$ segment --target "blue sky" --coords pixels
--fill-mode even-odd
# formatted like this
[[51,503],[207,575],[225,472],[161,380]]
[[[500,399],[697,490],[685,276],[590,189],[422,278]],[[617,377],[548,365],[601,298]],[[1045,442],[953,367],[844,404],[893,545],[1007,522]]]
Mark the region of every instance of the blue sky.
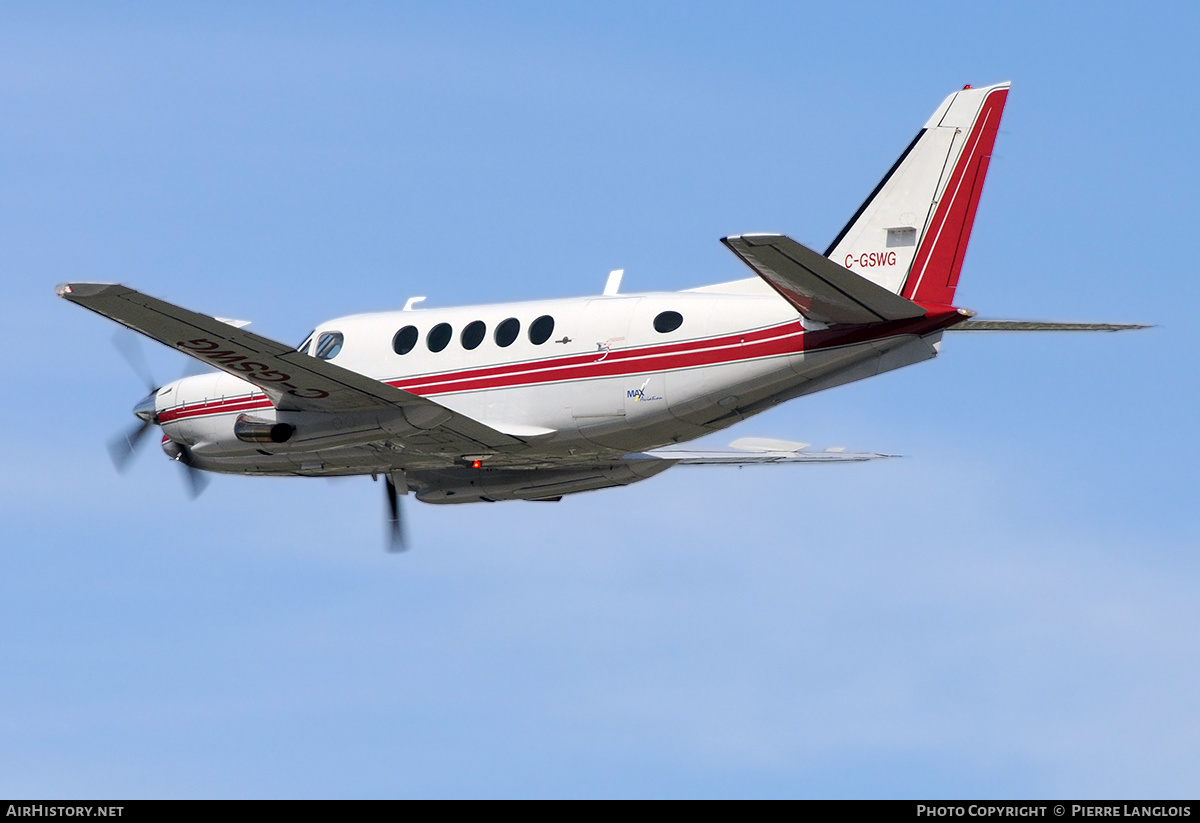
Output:
[[[1200,787],[1200,628],[1197,494],[1195,279],[1197,10],[1193,4],[621,4],[144,4],[10,3],[0,9],[0,254],[9,324],[0,513],[0,795],[57,797],[758,796],[873,797],[1195,797]],[[728,432],[903,454],[905,459],[863,465],[674,470],[637,486],[571,497],[556,505],[408,506],[415,549],[402,557],[383,553],[383,493],[371,481],[221,478],[190,503],[178,468],[152,448],[118,477],[103,448],[145,391],[111,345],[111,324],[53,297],[63,280],[117,281],[206,313],[250,319],[258,333],[296,343],[317,321],[428,295],[428,307],[598,293],[610,268],[626,268],[625,290],[673,290],[744,276],[719,236],[775,230],[823,248],[947,92],[1006,79],[1014,82],[957,300],[990,317],[1154,322],[1155,330],[1124,335],[952,336],[937,361],[790,403]],[[144,348],[160,381],[183,373],[183,357],[150,343]]]

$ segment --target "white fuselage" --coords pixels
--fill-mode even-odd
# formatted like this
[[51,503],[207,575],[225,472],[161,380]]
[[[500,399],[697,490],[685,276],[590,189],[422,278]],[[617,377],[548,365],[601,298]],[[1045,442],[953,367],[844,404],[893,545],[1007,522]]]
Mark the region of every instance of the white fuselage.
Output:
[[[312,355],[326,335],[341,334],[341,346],[330,362],[422,396],[527,442],[531,461],[555,461],[566,467],[689,440],[725,427],[786,399],[935,356],[942,324],[926,321],[863,332],[841,332],[805,320],[779,296],[683,292],[629,295],[355,315],[321,324],[302,348]],[[399,443],[380,438],[378,418],[276,410],[259,388],[220,371],[181,380],[162,388],[154,402],[166,439],[187,445],[202,469],[247,474],[320,475],[432,471],[440,467],[413,462]],[[295,426],[296,435],[285,443],[248,443],[233,436],[234,421],[244,415],[269,423],[282,422]],[[402,355],[393,346],[400,330],[415,326],[415,344]],[[510,317],[521,325],[513,341],[502,347],[496,333]],[[543,342],[530,339],[535,319],[551,317],[554,326],[547,336],[545,319],[537,327]],[[436,337],[441,324],[449,325],[449,340],[439,352]],[[506,456],[508,466],[520,466],[521,453]],[[461,455],[464,462],[490,455]]]

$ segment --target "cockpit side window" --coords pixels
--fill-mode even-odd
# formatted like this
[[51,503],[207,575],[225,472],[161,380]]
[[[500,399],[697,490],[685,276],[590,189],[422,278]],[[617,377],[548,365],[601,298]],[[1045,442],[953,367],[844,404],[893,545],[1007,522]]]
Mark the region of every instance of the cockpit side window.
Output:
[[336,332],[328,332],[320,335],[314,354],[318,358],[324,360],[330,360],[336,356],[340,351],[342,347],[344,339],[342,333]]

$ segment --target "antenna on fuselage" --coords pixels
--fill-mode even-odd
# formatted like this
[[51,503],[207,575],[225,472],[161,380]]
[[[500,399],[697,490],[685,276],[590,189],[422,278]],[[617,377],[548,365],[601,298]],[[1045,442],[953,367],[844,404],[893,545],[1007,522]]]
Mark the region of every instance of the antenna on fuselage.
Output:
[[603,293],[604,296],[612,296],[617,295],[621,282],[624,273],[624,269],[610,271]]
[[415,310],[415,304],[423,301],[427,298],[424,296],[419,296],[415,297],[410,297],[402,310],[407,312]]

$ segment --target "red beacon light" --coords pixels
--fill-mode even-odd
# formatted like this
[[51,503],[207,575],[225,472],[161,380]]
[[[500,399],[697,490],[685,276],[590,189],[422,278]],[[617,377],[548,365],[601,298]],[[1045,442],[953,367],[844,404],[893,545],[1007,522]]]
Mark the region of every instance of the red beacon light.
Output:
[[474,459],[471,464],[471,468],[476,469],[480,469],[482,466],[482,461],[478,459]]
[[964,84],[963,90],[967,90],[971,89],[971,85],[969,84],[965,85]]

